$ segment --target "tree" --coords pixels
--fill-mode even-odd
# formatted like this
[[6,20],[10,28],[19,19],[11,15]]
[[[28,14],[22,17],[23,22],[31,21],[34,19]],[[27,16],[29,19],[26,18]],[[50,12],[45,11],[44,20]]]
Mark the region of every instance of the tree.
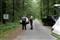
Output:
[[[60,0],[41,0],[41,5],[40,3],[41,7],[41,11],[42,17],[49,15],[56,15],[58,14],[53,10],[55,10],[53,6],[55,6],[53,5],[57,3],[58,5],[60,2]],[[56,13],[57,14],[55,14],[55,13]]]

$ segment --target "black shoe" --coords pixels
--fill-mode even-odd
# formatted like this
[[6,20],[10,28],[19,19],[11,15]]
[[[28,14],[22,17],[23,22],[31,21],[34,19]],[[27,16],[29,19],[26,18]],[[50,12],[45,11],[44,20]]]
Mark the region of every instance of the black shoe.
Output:
[[24,30],[23,28],[22,30]]
[[33,30],[33,28],[29,28],[32,30]]

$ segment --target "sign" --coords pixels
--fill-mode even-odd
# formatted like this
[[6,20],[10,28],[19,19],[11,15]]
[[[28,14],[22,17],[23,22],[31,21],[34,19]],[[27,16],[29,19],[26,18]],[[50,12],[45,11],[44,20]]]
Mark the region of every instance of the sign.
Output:
[[3,19],[9,19],[9,14],[3,14]]

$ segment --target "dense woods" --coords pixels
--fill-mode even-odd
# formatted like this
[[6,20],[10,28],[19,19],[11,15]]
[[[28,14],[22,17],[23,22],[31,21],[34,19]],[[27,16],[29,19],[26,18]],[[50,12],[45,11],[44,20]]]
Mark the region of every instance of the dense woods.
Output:
[[56,13],[56,10],[54,8],[54,4],[60,4],[60,0],[41,0],[40,4],[41,2],[41,13],[42,17],[49,15],[58,15],[60,14]]
[[56,13],[54,9],[53,5],[57,3],[58,5],[60,2],[60,0],[0,0],[0,22],[3,22],[3,14],[9,14],[9,22],[16,21],[17,22],[23,14],[26,15],[30,15],[30,14],[34,16],[34,18],[39,18],[39,19],[45,16],[50,15],[55,15]]

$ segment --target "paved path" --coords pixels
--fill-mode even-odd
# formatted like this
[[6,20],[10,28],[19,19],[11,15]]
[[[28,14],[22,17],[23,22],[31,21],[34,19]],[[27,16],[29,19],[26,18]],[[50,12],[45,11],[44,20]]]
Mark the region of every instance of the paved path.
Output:
[[22,35],[18,35],[14,40],[55,40],[54,37],[53,38],[50,34],[50,30],[42,25],[41,21],[40,23],[37,19],[35,21],[34,19],[33,27],[34,25],[34,29],[32,30],[30,30],[30,25],[28,23],[27,28],[28,29],[20,34]]

